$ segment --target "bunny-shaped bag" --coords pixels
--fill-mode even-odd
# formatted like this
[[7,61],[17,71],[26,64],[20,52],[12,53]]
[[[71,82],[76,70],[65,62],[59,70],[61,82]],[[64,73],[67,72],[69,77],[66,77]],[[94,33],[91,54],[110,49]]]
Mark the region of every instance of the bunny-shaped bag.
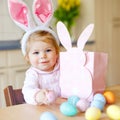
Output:
[[66,51],[60,53],[60,79],[61,95],[62,97],[67,98],[73,95],[76,95],[80,97],[81,98],[87,99],[90,101],[92,100],[94,93],[99,92],[103,92],[105,88],[105,76],[107,64],[107,54],[103,53],[91,52],[83,51],[83,49],[85,45],[93,30],[94,26],[93,24],[88,25],[82,33],[79,38],[77,42],[77,47],[72,48],[71,39],[68,31],[64,24],[62,22],[58,22],[57,25],[57,30],[58,36],[62,44],[66,49]]

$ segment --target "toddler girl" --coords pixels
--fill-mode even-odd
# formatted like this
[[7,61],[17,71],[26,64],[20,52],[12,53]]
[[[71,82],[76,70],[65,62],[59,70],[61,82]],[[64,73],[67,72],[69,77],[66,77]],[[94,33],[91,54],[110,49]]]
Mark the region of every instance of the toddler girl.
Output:
[[44,104],[48,104],[53,103],[56,99],[56,98],[60,96],[59,79],[59,47],[57,42],[56,39],[53,34],[46,30],[38,30],[29,35],[28,39],[26,42],[26,52],[25,57],[27,61],[31,66],[26,72],[26,77],[24,83],[23,89],[22,90],[24,97],[25,101],[30,104],[37,104],[39,105]]

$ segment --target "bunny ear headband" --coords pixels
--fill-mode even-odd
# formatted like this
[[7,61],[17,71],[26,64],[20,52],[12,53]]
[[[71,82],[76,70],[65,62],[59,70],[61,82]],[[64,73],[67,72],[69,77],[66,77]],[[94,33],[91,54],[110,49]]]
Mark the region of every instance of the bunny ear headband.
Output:
[[[16,24],[18,26],[26,32],[23,37],[21,41],[21,47],[23,55],[27,54],[26,53],[26,43],[28,39],[28,38],[33,32],[41,30],[42,32],[42,30],[47,31],[53,35],[57,41],[57,43],[59,43],[58,40],[56,33],[48,27],[49,22],[51,19],[53,15],[52,2],[52,0],[34,0],[33,2],[33,6],[32,10],[33,14],[33,18],[32,17],[30,13],[30,11],[25,3],[21,0],[8,0],[8,6],[10,15],[12,19]],[[34,18],[34,21],[33,19]]]

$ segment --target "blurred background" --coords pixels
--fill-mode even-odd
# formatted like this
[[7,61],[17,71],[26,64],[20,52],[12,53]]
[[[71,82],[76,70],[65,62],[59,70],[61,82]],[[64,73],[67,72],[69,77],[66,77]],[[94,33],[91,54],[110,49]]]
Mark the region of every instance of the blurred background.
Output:
[[[72,27],[71,28],[71,34],[72,42],[76,44],[78,37],[82,31],[88,24],[93,23],[95,24],[95,28],[93,33],[87,43],[84,50],[86,51],[90,51],[103,52],[108,53],[108,66],[106,76],[106,85],[109,86],[117,84],[120,84],[120,74],[119,70],[120,66],[120,52],[119,54],[120,48],[120,11],[120,0],[80,0],[79,15],[74,19],[74,23]],[[3,107],[5,105],[3,91],[3,90],[7,85],[11,84],[16,88],[21,88],[23,84],[25,71],[28,67],[21,53],[20,46],[20,40],[24,32],[23,30],[16,26],[10,18],[8,11],[7,4],[7,0],[1,0],[0,3],[0,101]],[[55,23],[56,19],[54,16],[50,24],[56,31]],[[53,0],[53,6],[55,11],[58,7],[58,5],[57,0]],[[28,5],[31,9],[31,7],[33,0],[24,0]]]

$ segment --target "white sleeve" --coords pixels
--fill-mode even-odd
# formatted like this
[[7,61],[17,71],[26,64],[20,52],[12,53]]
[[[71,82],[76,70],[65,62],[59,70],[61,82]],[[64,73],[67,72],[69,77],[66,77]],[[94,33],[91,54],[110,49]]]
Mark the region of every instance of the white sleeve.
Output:
[[23,95],[26,102],[26,103],[31,104],[35,104],[33,105],[37,104],[35,101],[34,97],[36,92],[37,92],[41,89],[39,87],[38,76],[36,72],[32,70],[28,70],[26,73],[26,76],[22,90]]

